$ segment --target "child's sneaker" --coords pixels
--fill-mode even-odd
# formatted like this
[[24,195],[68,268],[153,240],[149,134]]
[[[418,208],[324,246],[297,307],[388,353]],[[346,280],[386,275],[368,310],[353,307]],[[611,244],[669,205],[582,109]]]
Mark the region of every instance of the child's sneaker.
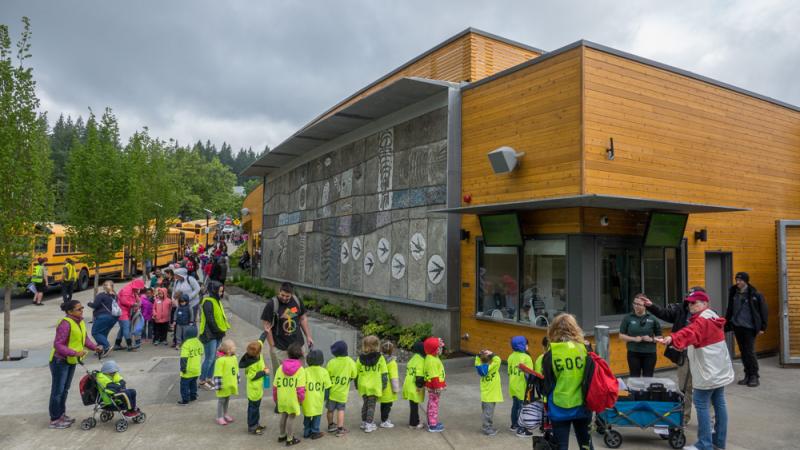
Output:
[[488,428],[490,429],[485,429],[482,431],[484,435],[489,436],[494,436],[497,434],[497,430],[493,428]]
[[126,411],[122,414],[126,417],[135,417],[139,415],[139,411]]
[[363,430],[365,430],[367,425],[367,422],[363,421],[362,421],[360,425],[360,429]]
[[292,446],[300,443],[302,441],[294,436],[291,440],[287,439],[285,443],[285,446]]
[[533,434],[530,430],[520,427],[519,427],[515,433],[517,437],[524,438],[529,438],[533,436]]
[[437,424],[432,426],[429,425],[428,430],[430,432],[440,432],[444,431],[444,427],[442,423]]
[[228,424],[225,420],[224,418],[219,418],[215,420],[218,425],[224,426]]
[[319,432],[311,434],[311,438],[312,440],[316,440],[323,437],[325,433]]
[[337,430],[337,425],[333,423],[332,423],[328,425],[328,427],[327,431],[330,433],[335,433]]
[[69,423],[60,418],[50,422],[48,428],[53,429],[65,429],[70,427],[72,423]]
[[229,424],[234,422],[234,418],[228,415],[224,415],[224,420]]
[[178,401],[177,404],[181,406],[184,406],[189,404],[189,401],[188,401],[180,400],[182,401]]
[[518,425],[514,424],[516,425],[512,425],[509,427],[509,431],[514,432],[515,432],[519,429]]
[[263,430],[264,432],[265,428],[266,427],[259,425],[254,428],[248,429],[249,433],[257,435],[263,435]]
[[376,425],[373,423],[366,423],[366,425],[364,431],[367,433],[371,433],[377,430],[377,425]]
[[420,423],[416,425],[409,425],[409,428],[413,430],[418,430],[424,428],[424,425],[421,423]]
[[338,427],[336,431],[336,437],[341,437],[345,436],[348,432],[348,431],[346,428],[342,427]]
[[389,420],[383,421],[380,425],[381,428],[393,428],[396,426]]

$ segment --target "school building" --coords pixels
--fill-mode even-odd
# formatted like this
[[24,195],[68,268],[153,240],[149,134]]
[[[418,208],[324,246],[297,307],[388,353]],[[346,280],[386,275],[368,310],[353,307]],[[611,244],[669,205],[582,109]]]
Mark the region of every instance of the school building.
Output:
[[[721,313],[735,272],[746,271],[770,304],[770,330],[756,341],[758,351],[776,351],[783,342],[795,342],[800,357],[800,325],[778,323],[782,307],[800,317],[800,269],[794,279],[780,278],[779,261],[793,267],[792,249],[800,248],[800,229],[785,221],[787,239],[779,243],[780,220],[800,219],[800,108],[689,72],[583,40],[549,52],[470,28],[425,52],[331,108],[251,165],[244,173],[263,177],[262,276],[275,281],[288,280],[316,292],[381,301],[404,322],[431,321],[450,347],[474,353],[488,347],[503,355],[510,352],[510,336],[527,335],[534,354],[550,320],[562,310],[575,314],[587,333],[603,323],[615,332],[638,291],[661,304],[679,301],[690,286],[704,285]],[[624,345],[612,335],[612,369],[627,372]]]

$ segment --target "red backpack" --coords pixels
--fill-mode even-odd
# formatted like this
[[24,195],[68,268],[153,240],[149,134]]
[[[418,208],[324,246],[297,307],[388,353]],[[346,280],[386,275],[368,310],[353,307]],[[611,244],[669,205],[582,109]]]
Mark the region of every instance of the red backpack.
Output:
[[617,402],[619,389],[619,384],[617,380],[606,361],[601,358],[594,352],[588,352],[587,362],[584,374],[583,386],[584,402],[586,408],[593,412],[598,413],[614,406]]

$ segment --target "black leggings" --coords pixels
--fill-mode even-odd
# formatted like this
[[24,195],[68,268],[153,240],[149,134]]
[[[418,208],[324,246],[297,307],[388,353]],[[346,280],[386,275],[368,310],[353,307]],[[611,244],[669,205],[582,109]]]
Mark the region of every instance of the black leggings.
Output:
[[409,400],[410,411],[409,424],[411,426],[416,426],[420,424],[419,409],[419,404],[413,401]]
[[165,322],[163,323],[159,323],[155,322],[154,325],[154,335],[153,340],[160,342],[167,342],[167,335],[169,328],[169,323]]
[[559,450],[568,450],[569,445],[570,425],[574,428],[576,437],[581,450],[589,450],[593,449],[591,441],[591,436],[589,430],[591,418],[585,418],[583,419],[574,419],[570,421],[556,422],[552,422],[554,436],[555,436]]
[[650,353],[645,353],[628,351],[627,355],[627,359],[630,373],[629,377],[653,377],[657,356],[656,352]]
[[389,418],[393,403],[381,403],[380,406],[380,414],[381,422],[386,422]]

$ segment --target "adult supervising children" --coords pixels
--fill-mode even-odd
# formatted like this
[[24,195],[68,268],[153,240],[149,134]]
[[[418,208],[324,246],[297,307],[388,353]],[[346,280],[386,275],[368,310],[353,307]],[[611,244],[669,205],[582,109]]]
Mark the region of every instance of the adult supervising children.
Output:
[[199,338],[204,346],[204,359],[201,370],[199,385],[205,389],[210,390],[214,389],[213,375],[217,350],[230,327],[221,300],[224,294],[224,286],[216,282],[210,282],[209,287],[209,293],[202,301],[200,305]]
[[655,340],[655,336],[661,336],[661,326],[657,319],[647,311],[642,294],[638,294],[633,301],[633,312],[622,319],[619,329],[619,338],[626,343],[627,351],[627,359],[630,377],[653,377],[657,357]]
[[266,340],[269,345],[270,359],[274,372],[287,357],[287,350],[291,344],[296,343],[302,346],[307,341],[309,347],[313,347],[313,340],[308,323],[305,308],[301,300],[294,295],[294,289],[291,283],[282,283],[278,294],[267,302],[262,312],[261,318],[265,332]]
[[766,303],[762,294],[753,286],[749,284],[750,278],[748,272],[738,272],[735,277],[735,284],[729,289],[728,304],[726,311],[726,331],[733,331],[738,345],[740,349],[742,362],[744,366],[745,376],[737,384],[752,387],[759,387],[759,367],[755,352],[755,338],[764,333],[767,327],[768,312]]

